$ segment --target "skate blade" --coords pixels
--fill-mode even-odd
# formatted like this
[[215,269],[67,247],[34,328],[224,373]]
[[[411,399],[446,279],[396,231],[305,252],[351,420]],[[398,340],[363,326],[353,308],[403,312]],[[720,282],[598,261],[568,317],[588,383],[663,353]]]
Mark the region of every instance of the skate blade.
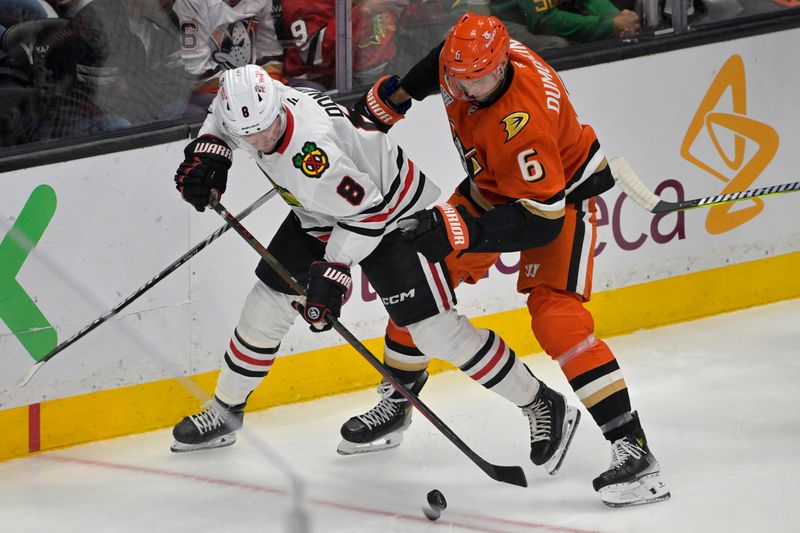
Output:
[[175,453],[182,453],[230,446],[236,442],[236,433],[232,433],[201,444],[186,444],[175,441],[171,446],[170,450]]
[[366,443],[353,443],[343,439],[338,446],[337,451],[340,455],[353,455],[376,452],[394,448],[400,445],[403,439],[403,432],[394,432],[374,441]]
[[568,450],[570,446],[581,417],[581,413],[577,408],[568,405],[566,411],[562,428],[562,441],[563,445],[558,448],[554,454],[544,465],[544,467],[548,474],[553,475],[557,474],[562,464]]
[[665,484],[660,480],[659,471],[655,471],[645,475],[636,481],[629,483],[621,483],[607,486],[600,489],[599,493],[604,504],[610,507],[615,508],[625,507],[648,504],[668,500],[671,496]]

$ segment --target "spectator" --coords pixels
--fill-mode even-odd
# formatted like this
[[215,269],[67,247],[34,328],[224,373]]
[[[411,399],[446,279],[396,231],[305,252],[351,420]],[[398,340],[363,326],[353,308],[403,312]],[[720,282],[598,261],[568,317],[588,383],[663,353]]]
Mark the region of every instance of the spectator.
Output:
[[468,8],[472,9],[475,0],[462,1],[444,0],[417,0],[410,3],[403,12],[398,23],[396,39],[398,51],[388,70],[392,72],[404,72],[408,70],[417,62],[419,58],[427,54],[433,47],[442,42],[456,21],[466,12]]
[[195,89],[187,113],[204,113],[217,91],[218,81],[224,71],[249,64],[261,65],[273,78],[282,79],[283,51],[277,39],[272,12],[273,0],[175,0],[173,10],[179,22],[183,62],[186,69],[195,79]]
[[39,44],[47,50],[44,56],[45,73],[39,81],[52,96],[53,111],[46,131],[41,132],[44,138],[72,137],[98,133],[135,124],[145,100],[137,97],[145,68],[145,53],[142,44],[129,28],[127,14],[120,0],[95,0],[79,10],[73,12],[74,16],[63,29]]
[[[455,22],[468,11],[487,16],[494,13],[490,0],[470,0],[453,2],[452,0],[418,0],[410,5],[402,15],[397,38],[401,44],[400,51],[392,65],[391,72],[406,71],[415,64],[419,57],[423,56],[432,48],[443,40]],[[512,9],[499,15],[513,37],[531,49],[540,50],[569,46],[568,40],[554,35],[547,35],[531,32],[525,24],[521,23],[522,16],[518,10]]]
[[[290,85],[297,85],[297,80],[310,80],[326,90],[335,88],[336,23],[336,0],[282,0],[275,11],[277,33],[285,50],[284,73],[290,81]],[[357,86],[372,82],[385,71],[389,62],[396,54],[395,34],[398,20],[402,11],[408,4],[408,0],[353,0],[351,13],[352,23],[353,85]]]
[[8,0],[0,4],[0,18],[6,25],[0,35],[2,39],[2,50],[0,50],[0,146],[7,147],[28,143],[39,139],[39,128],[47,114],[49,101],[51,96],[48,91],[41,90],[42,84],[36,82],[43,76],[37,76],[37,70],[34,65],[34,58],[40,58],[43,47],[33,46],[40,38],[44,39],[60,30],[66,22],[58,18],[54,10],[48,5],[38,0]]
[[[94,134],[180,115],[188,98],[189,86],[181,64],[168,68],[171,58],[178,58],[178,32],[164,8],[165,0],[94,0],[90,2],[58,2],[54,5],[59,11],[72,17],[60,30],[39,34],[32,55],[35,87],[46,96],[41,114],[46,118],[39,126],[33,141]],[[184,78],[180,84],[176,73]]]
[[[621,11],[608,0],[493,0],[490,5],[491,13],[504,21],[513,37],[537,51],[548,48],[564,46],[570,43],[595,41],[615,37],[624,38],[634,36],[639,30],[639,16],[634,12],[626,9]],[[536,36],[551,36],[563,39],[547,42],[537,41]],[[534,37],[528,37],[522,29],[523,20],[525,29]]]
[[143,89],[149,92],[148,101],[152,103],[148,119],[153,120],[176,118],[183,115],[188,102],[194,88],[194,79],[184,67],[182,56],[180,31],[172,15],[172,10],[175,0],[122,0],[128,16],[130,29],[139,39],[144,47],[147,76],[148,80]]
[[354,0],[352,17],[353,49],[353,85],[358,86],[374,82],[378,77],[384,73],[389,62],[397,52],[395,37],[398,20],[402,11],[408,6],[410,0]]
[[93,0],[46,0],[53,8],[60,18],[66,19],[70,19],[74,18],[78,11],[79,11],[91,2]]
[[[35,129],[36,118],[41,115],[38,111],[40,99],[31,81],[31,74],[26,54],[16,55],[12,57],[6,54],[0,54],[0,147],[9,147],[29,142]],[[25,58],[24,62],[17,61],[20,57]],[[5,30],[0,32],[1,38]]]
[[48,18],[57,18],[56,12],[46,3],[41,0],[1,0],[0,5],[0,36],[8,28],[19,22]]

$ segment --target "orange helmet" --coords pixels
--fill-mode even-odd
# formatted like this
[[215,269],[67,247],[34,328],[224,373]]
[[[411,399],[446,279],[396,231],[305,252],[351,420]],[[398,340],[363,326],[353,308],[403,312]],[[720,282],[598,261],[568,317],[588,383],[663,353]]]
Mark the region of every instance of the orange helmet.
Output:
[[499,67],[504,67],[509,56],[510,38],[507,30],[500,20],[493,16],[483,16],[472,13],[465,13],[454,26],[450,32],[444,44],[443,55],[445,73],[453,78],[466,80],[478,78],[493,72]]

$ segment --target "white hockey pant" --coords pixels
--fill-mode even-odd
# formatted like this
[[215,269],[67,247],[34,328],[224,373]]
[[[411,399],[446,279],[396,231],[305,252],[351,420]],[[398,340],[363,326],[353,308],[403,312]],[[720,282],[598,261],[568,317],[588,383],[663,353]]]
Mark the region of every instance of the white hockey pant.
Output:
[[258,279],[245,300],[238,323],[223,358],[215,393],[218,398],[229,405],[237,405],[245,402],[248,396],[261,382],[270,370],[281,341],[298,315],[297,311],[290,306],[295,297],[276,292]]
[[519,406],[529,405],[533,400],[539,389],[539,383],[524,363],[520,361],[500,336],[489,330],[475,328],[468,319],[451,309],[407,327],[416,345],[425,355],[448,361],[480,384]]

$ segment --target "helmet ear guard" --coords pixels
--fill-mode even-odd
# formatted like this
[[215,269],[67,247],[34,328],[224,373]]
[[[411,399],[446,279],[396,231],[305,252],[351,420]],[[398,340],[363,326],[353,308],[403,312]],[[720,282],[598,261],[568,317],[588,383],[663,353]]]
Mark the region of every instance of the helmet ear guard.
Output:
[[274,82],[261,66],[249,64],[242,67],[225,71],[220,79],[219,90],[213,110],[229,133],[238,136],[247,136],[263,131],[270,127],[279,116],[282,108],[281,100]]

